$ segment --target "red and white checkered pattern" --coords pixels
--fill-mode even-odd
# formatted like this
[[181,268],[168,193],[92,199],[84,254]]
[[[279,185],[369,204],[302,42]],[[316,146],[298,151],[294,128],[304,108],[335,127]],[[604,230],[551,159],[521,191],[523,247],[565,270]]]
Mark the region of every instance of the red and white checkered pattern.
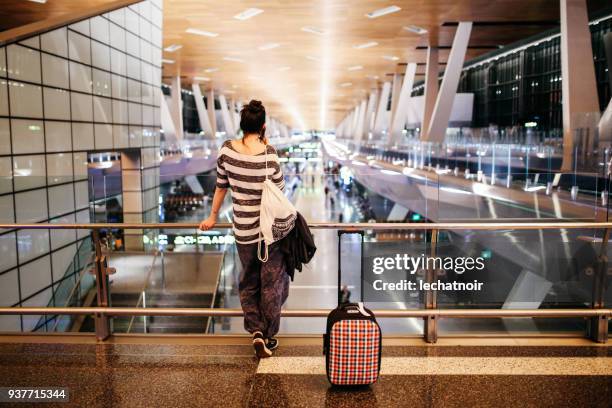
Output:
[[375,322],[367,320],[343,320],[334,324],[331,330],[329,350],[329,377],[332,384],[341,385],[361,385],[374,383],[377,379],[379,370],[380,346],[380,331]]

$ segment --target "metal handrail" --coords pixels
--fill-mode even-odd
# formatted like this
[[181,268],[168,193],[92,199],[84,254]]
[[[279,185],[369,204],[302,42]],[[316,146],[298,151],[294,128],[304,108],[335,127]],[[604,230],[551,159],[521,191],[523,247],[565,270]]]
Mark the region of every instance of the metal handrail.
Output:
[[[156,260],[159,255],[160,251],[156,250],[154,253],[152,262],[142,286],[135,308],[139,308],[139,307],[144,301],[144,295],[147,288],[151,279],[151,275],[155,266]],[[135,319],[136,315],[132,315],[126,333],[130,333],[132,327]],[[146,323],[145,326],[146,329]]]
[[[607,270],[607,258],[605,254],[612,226],[612,222],[579,222],[475,223],[357,223],[352,224],[321,222],[312,222],[308,225],[313,229],[332,229],[353,232],[372,230],[432,230],[432,237],[442,230],[542,230],[565,229],[603,229],[604,233],[601,240],[601,248],[591,308],[573,309],[438,309],[434,301],[427,304],[425,309],[407,310],[386,309],[373,311],[378,317],[399,318],[425,318],[424,337],[427,342],[435,342],[437,338],[437,318],[506,318],[510,317],[551,318],[589,318],[589,337],[598,342],[606,342],[608,335],[608,321],[612,316],[612,309],[604,308],[604,298],[605,274]],[[108,302],[109,292],[108,278],[109,270],[101,247],[100,230],[105,229],[145,230],[160,229],[198,229],[199,223],[156,223],[140,224],[136,223],[44,224],[0,224],[1,229],[91,229],[96,250],[96,286],[99,307],[60,308],[32,307],[0,307],[0,315],[39,315],[43,314],[66,315],[93,315],[96,325],[96,335],[99,340],[104,340],[111,335],[110,316],[220,316],[234,317],[244,316],[241,309],[190,308],[140,308],[110,307]],[[286,317],[326,317],[330,310],[317,309],[315,310],[284,310],[281,314]],[[217,223],[213,229],[228,229],[232,227],[232,223]]]
[[[612,222],[531,222],[519,223],[515,222],[505,223],[466,223],[462,222],[452,223],[402,223],[398,222],[390,223],[348,223],[326,222],[308,222],[309,227],[313,229],[369,230],[507,230],[534,230],[569,229],[603,229],[612,228]],[[0,229],[86,229],[90,230],[111,229],[198,229],[199,224],[195,223],[92,223],[88,224],[72,223],[60,224],[52,223],[20,224],[5,224],[0,224]],[[217,223],[212,229],[232,229],[232,223]]]
[[[372,310],[377,318],[423,318],[428,317],[451,318],[499,318],[512,317],[559,318],[596,317],[612,318],[612,309],[600,309],[416,309],[412,310],[398,309],[388,309]],[[223,309],[211,308],[145,308],[123,307],[55,307],[51,308],[41,307],[0,307],[0,315],[39,315],[44,314],[67,315],[87,315],[100,314],[110,316],[197,316],[220,317],[242,317],[244,312],[240,309],[228,308]],[[327,317],[331,309],[290,309],[281,311],[282,317]]]

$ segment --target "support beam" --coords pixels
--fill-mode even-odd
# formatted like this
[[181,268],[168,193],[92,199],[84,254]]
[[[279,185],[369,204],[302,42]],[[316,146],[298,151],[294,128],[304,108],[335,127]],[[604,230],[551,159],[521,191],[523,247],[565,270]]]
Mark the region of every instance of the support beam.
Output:
[[370,138],[370,134],[373,130],[374,126],[374,120],[375,116],[374,114],[377,104],[377,100],[378,94],[377,90],[373,90],[370,94],[368,100],[366,111],[366,116],[365,120],[366,124],[365,129],[365,140],[368,140]]
[[471,32],[472,26],[472,22],[460,22],[457,28],[444,75],[436,101],[429,125],[427,129],[427,140],[434,142],[443,142],[445,137],[461,73]]
[[216,122],[215,107],[214,99],[215,97],[214,90],[211,88],[209,91],[207,98],[207,109],[211,127],[213,134],[213,138],[216,138],[217,126]]
[[354,138],[355,132],[356,132],[358,115],[358,106],[357,106],[352,110],[351,114],[350,127],[350,131],[348,137],[349,138]]
[[429,46],[427,54],[424,95],[424,101],[423,120],[421,126],[421,139],[427,140],[428,136],[427,132],[429,128],[434,108],[438,93],[438,77],[439,71],[438,52],[438,48]]
[[[592,53],[591,36],[588,24],[588,18],[586,0],[560,0],[561,30],[561,51],[562,95],[563,123],[563,154],[562,171],[570,171],[573,167],[574,150],[576,133],[580,133],[584,137],[593,140],[595,127],[599,119],[599,107]],[[588,148],[591,143],[583,145]]]
[[410,99],[417,67],[416,63],[409,63],[406,68],[404,78],[399,91],[398,100],[396,110],[392,116],[393,118],[391,125],[389,141],[389,145],[392,145],[400,141],[406,120],[407,116],[407,112],[409,107]]
[[383,130],[387,130],[388,126],[387,105],[391,88],[391,83],[386,81],[383,85],[378,104],[378,107],[374,124],[374,138],[380,138]]
[[366,101],[364,100],[359,104],[358,109],[358,111],[357,128],[353,139],[357,142],[361,141],[363,137],[365,120],[366,108]]
[[221,106],[222,117],[225,130],[227,137],[235,137],[235,133],[234,128],[233,121],[230,114],[227,101],[224,95],[220,93],[219,97],[219,101]]
[[210,139],[215,137],[210,122],[208,114],[205,107],[204,102],[199,83],[192,83],[192,89],[196,105],[197,112],[201,127],[205,134],[205,137]]
[[179,141],[183,139],[183,120],[182,115],[181,80],[180,75],[172,77],[171,86],[171,97],[169,107],[169,111],[174,125],[176,137]]

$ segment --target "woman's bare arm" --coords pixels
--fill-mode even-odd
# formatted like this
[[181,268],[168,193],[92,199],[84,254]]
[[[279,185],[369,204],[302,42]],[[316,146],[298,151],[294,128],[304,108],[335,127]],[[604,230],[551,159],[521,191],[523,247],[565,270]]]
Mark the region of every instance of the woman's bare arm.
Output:
[[227,192],[227,188],[222,188],[216,187],[212,202],[212,208],[209,217],[201,222],[199,228],[204,231],[213,228],[217,220],[219,211],[224,200]]

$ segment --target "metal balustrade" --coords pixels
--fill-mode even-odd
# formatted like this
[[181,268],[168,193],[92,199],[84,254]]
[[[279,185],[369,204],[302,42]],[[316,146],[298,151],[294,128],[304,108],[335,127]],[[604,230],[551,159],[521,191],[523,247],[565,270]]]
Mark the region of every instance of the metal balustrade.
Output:
[[[437,309],[435,291],[425,291],[425,309],[409,310],[383,309],[373,310],[377,317],[386,318],[423,318],[425,322],[423,336],[425,341],[432,343],[438,341],[438,320],[442,318],[472,318],[476,319],[495,318],[589,318],[588,335],[593,341],[602,343],[608,341],[608,320],[612,318],[612,309],[605,307],[605,294],[607,289],[608,261],[606,253],[612,222],[595,223],[589,222],[464,223],[339,223],[313,222],[308,225],[313,229],[339,230],[350,232],[404,230],[430,231],[431,256],[435,256],[437,238],[439,231],[450,230],[487,230],[491,231],[526,230],[587,229],[602,231],[600,250],[598,257],[598,265],[593,275],[593,288],[591,308],[577,309]],[[112,316],[188,316],[233,317],[242,316],[241,309],[221,308],[166,308],[110,307],[110,300],[108,275],[115,272],[108,266],[107,257],[103,250],[103,243],[100,237],[100,231],[106,229],[148,230],[163,229],[197,229],[199,224],[189,223],[173,223],[53,224],[41,223],[39,224],[0,224],[0,229],[44,229],[55,230],[60,229],[91,230],[95,253],[94,271],[98,303],[98,307],[0,307],[0,315],[93,315],[95,323],[95,332],[98,340],[103,341],[112,335],[110,321]],[[297,310],[282,310],[283,317],[326,317],[330,310],[322,309]],[[228,229],[232,227],[232,223],[217,223],[214,229]],[[426,270],[426,280],[432,280],[435,270]]]

